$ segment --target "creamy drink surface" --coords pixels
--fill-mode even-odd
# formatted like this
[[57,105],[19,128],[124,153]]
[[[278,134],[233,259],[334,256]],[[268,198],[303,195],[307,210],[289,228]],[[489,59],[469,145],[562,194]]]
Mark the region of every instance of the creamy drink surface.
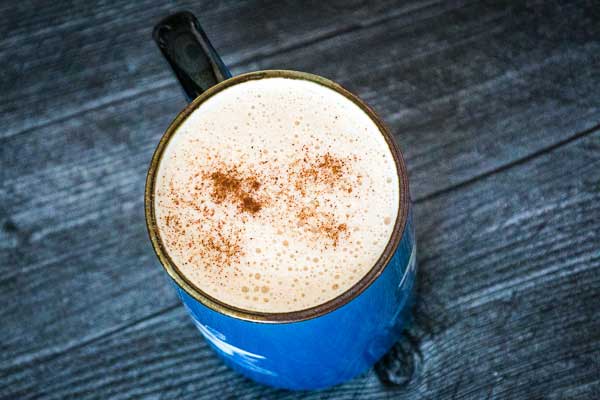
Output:
[[154,207],[160,238],[166,251],[181,273],[196,287],[219,301],[242,309],[265,312],[285,312],[301,310],[321,304],[336,297],[357,283],[374,265],[380,257],[391,235],[399,208],[399,184],[395,162],[387,143],[376,125],[362,109],[338,92],[307,80],[284,78],[264,78],[240,83],[222,90],[205,101],[183,121],[167,145],[157,170]]

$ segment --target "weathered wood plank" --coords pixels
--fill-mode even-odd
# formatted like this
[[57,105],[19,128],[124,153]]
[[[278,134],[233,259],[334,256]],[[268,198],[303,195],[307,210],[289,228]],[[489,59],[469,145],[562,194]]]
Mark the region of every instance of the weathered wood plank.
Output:
[[138,96],[150,90],[174,85],[174,79],[151,39],[152,26],[161,18],[176,10],[189,9],[195,12],[227,63],[234,66],[246,59],[259,57],[326,37],[341,31],[356,29],[405,13],[414,8],[424,7],[435,1],[414,1],[398,6],[389,0],[371,2],[368,8],[361,2],[313,2],[309,4],[293,1],[249,2],[187,1],[158,2],[146,0],[138,2],[120,1],[71,4],[62,2],[38,1],[18,7],[9,7],[0,14],[0,26],[6,30],[0,41],[0,62],[3,66],[0,75],[3,92],[0,113],[4,117],[0,137],[7,137],[36,127],[117,101]]
[[214,398],[334,398],[338,399],[433,398],[479,399],[484,398],[564,398],[574,394],[580,399],[595,398],[600,388],[600,322],[596,317],[598,296],[600,291],[600,175],[600,130],[551,152],[455,191],[449,192],[418,204],[416,210],[420,257],[420,301],[417,322],[410,332],[418,338],[419,364],[414,378],[403,388],[383,387],[372,371],[346,384],[327,391],[301,394],[278,391],[251,383],[225,368],[201,340],[180,306],[116,333],[63,353],[5,370],[4,397],[32,398],[39,393],[50,399],[91,397],[110,398],[152,397],[209,399]]
[[[143,208],[144,178],[150,155],[160,133],[153,126],[156,120],[152,113],[160,115],[159,109],[169,102],[175,104],[181,93],[176,92],[165,102],[164,96],[146,97],[143,103],[126,103],[98,112],[74,126],[60,124],[54,132],[47,131],[48,138],[55,137],[54,146],[39,157],[46,157],[48,167],[6,186],[1,208],[3,225],[0,254],[3,272],[0,281],[2,303],[0,315],[9,328],[0,340],[1,346],[12,350],[0,353],[0,364],[34,353],[50,354],[110,330],[116,325],[123,324],[175,303],[175,297],[156,261],[145,231]],[[10,156],[1,150],[0,159],[35,157],[38,147],[28,142],[21,148],[25,152],[34,151],[30,156],[15,150]],[[58,155],[61,159],[60,165],[52,166],[52,158]],[[15,201],[9,210],[8,197]],[[95,133],[82,136],[82,131]],[[24,207],[14,208],[20,201]],[[30,135],[18,136],[33,139]],[[138,309],[135,316],[130,312]]]

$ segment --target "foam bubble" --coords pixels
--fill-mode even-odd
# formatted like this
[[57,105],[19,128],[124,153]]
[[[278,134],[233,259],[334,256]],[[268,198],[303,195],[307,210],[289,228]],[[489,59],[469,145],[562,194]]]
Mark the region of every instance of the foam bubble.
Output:
[[280,78],[268,78],[245,82],[226,89],[206,101],[183,122],[167,146],[157,172],[155,209],[159,232],[168,253],[189,280],[212,297],[242,309],[270,312],[284,312],[308,308],[332,299],[347,290],[364,276],[378,259],[390,237],[397,214],[399,198],[398,179],[393,158],[378,128],[360,108],[337,92],[308,81]]

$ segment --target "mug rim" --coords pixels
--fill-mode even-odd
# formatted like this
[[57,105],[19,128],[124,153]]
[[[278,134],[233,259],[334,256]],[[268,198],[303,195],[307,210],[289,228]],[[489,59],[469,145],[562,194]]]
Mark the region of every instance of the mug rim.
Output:
[[[153,249],[164,269],[180,288],[193,298],[212,310],[230,317],[247,321],[267,323],[287,323],[298,322],[319,317],[339,309],[363,293],[383,272],[394,255],[406,228],[410,201],[407,170],[402,154],[387,127],[373,109],[355,95],[337,83],[318,75],[292,70],[260,70],[237,75],[227,79],[209,88],[185,107],[170,124],[161,138],[153,154],[146,178],[144,202],[146,225]],[[358,106],[374,122],[387,143],[395,163],[399,186],[398,212],[392,233],[381,255],[365,275],[344,292],[325,302],[302,310],[269,313],[244,309],[227,304],[207,294],[187,279],[172,260],[162,242],[156,221],[154,195],[157,172],[165,150],[170,140],[175,134],[182,123],[205,101],[225,89],[244,82],[266,78],[284,78],[305,80],[324,86],[344,96]],[[400,281],[404,283],[408,267]]]

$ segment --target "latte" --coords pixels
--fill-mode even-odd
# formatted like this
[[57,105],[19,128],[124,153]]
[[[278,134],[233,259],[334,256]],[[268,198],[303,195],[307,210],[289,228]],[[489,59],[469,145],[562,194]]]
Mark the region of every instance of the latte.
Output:
[[158,167],[154,192],[154,210],[161,242],[172,261],[189,282],[208,295],[226,304],[246,310],[274,313],[302,310],[321,304],[338,296],[349,289],[368,273],[380,257],[391,235],[398,213],[400,195],[397,169],[390,148],[376,124],[361,108],[341,94],[329,88],[307,80],[274,77],[247,81],[227,88],[208,98],[181,123],[167,145]]

